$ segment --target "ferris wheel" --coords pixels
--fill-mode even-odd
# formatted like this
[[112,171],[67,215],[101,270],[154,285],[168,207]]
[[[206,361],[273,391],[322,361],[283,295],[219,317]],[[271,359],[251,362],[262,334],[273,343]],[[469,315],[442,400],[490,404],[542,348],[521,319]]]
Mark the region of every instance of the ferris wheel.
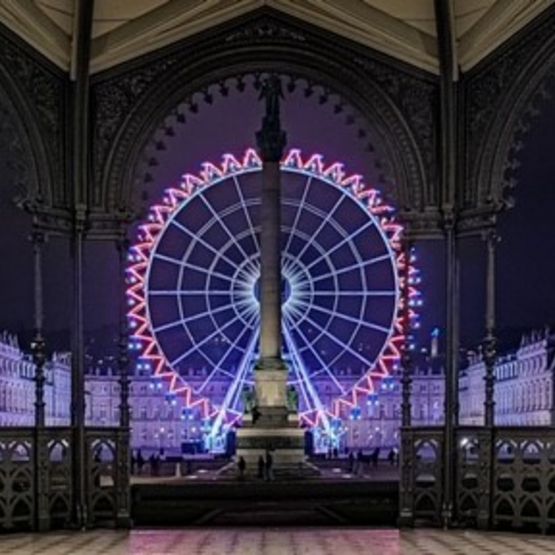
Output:
[[[221,434],[239,421],[243,412],[241,391],[254,382],[253,368],[257,358],[259,333],[260,226],[260,184],[262,163],[255,151],[249,148],[241,159],[225,154],[220,165],[205,163],[199,175],[186,174],[178,187],[166,189],[162,204],[151,207],[147,222],[140,226],[137,241],[129,253],[128,280],[129,321],[133,332],[131,345],[138,353],[138,363],[166,382],[169,394],[182,396],[186,407],[199,412],[211,435]],[[332,436],[342,418],[376,391],[376,384],[397,365],[408,319],[400,314],[406,299],[413,307],[419,294],[413,283],[414,268],[400,244],[402,228],[376,189],[366,186],[360,175],[347,175],[339,162],[326,166],[318,153],[305,159],[295,148],[282,159],[282,315],[283,355],[289,366],[289,381],[299,392],[301,422]],[[417,316],[410,308],[409,320]]]

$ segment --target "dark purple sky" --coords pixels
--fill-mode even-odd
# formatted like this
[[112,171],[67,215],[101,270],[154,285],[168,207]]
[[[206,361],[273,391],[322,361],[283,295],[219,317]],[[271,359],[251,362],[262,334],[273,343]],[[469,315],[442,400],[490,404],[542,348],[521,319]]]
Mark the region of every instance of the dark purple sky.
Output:
[[[503,240],[499,248],[498,297],[499,324],[502,328],[539,327],[555,320],[555,263],[551,254],[555,249],[555,234],[551,227],[555,193],[552,181],[555,174],[555,157],[548,155],[555,143],[555,105],[549,105],[535,122],[521,154],[520,181],[516,194],[517,207],[503,216],[500,227]],[[199,114],[189,116],[186,124],[175,126],[175,136],[166,138],[166,150],[155,152],[160,164],[151,171],[154,181],[148,185],[149,197],[147,205],[158,200],[164,188],[178,182],[182,173],[198,171],[204,160],[218,161],[223,152],[239,154],[254,143],[254,135],[260,126],[261,108],[254,90],[249,86],[243,94],[231,92],[227,99],[215,94],[213,105],[200,104]],[[283,123],[288,135],[288,147],[300,147],[305,154],[320,152],[328,162],[342,160],[348,173],[363,173],[368,183],[378,184],[371,154],[365,151],[365,143],[357,138],[357,127],[345,125],[345,114],[335,115],[332,102],[320,106],[317,93],[308,99],[300,91],[287,95],[283,107]],[[5,180],[0,194],[3,233],[0,254],[4,262],[0,274],[0,328],[20,332],[31,328],[32,306],[31,250],[26,239],[29,229],[26,217],[20,214],[10,201],[14,189],[10,184],[14,176],[1,157],[0,169]],[[86,246],[86,327],[88,331],[110,328],[116,322],[117,280],[116,252],[113,245],[96,243]],[[45,273],[46,291],[46,326],[53,344],[60,348],[69,347],[68,328],[71,302],[69,248],[66,240],[53,238],[47,246],[48,266]],[[476,240],[467,240],[462,247],[463,263],[462,334],[463,344],[471,345],[480,340],[483,334],[484,278],[483,246]],[[422,271],[424,302],[422,313],[423,337],[436,325],[442,326],[444,319],[444,302],[442,265],[443,247],[440,242],[418,244],[420,267]]]

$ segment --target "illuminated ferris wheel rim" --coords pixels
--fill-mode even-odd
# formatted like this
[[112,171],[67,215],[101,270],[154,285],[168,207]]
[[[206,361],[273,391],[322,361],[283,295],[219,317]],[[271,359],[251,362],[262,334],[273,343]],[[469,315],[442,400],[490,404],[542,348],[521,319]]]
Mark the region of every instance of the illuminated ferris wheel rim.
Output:
[[[231,154],[224,155],[221,167],[206,162],[199,175],[185,174],[179,188],[167,188],[163,205],[153,205],[149,215],[149,222],[140,227],[139,236],[140,242],[132,248],[129,272],[132,284],[129,290],[131,308],[129,314],[132,326],[138,328],[133,337],[141,342],[142,352],[140,359],[154,363],[154,375],[169,379],[170,393],[183,393],[186,406],[201,406],[206,417],[218,412],[206,397],[196,395],[178,372],[169,365],[156,335],[149,325],[151,318],[146,287],[152,266],[150,254],[156,252],[165,230],[183,210],[208,188],[245,174],[260,172],[263,164],[255,151],[248,148],[241,162]],[[337,399],[332,411],[336,417],[344,406],[356,406],[361,395],[366,396],[374,391],[373,379],[386,377],[400,356],[400,343],[404,340],[403,327],[399,312],[402,302],[401,293],[403,280],[400,273],[406,262],[400,248],[401,225],[395,221],[392,208],[381,202],[379,192],[375,189],[366,187],[360,175],[348,175],[344,173],[342,164],[338,163],[325,166],[320,155],[316,154],[304,161],[298,149],[291,149],[281,163],[281,171],[305,175],[310,179],[315,178],[348,195],[364,209],[378,232],[393,266],[395,306],[389,331],[374,364],[347,394]],[[306,422],[313,425],[318,423],[317,413],[312,419],[307,415]],[[141,310],[145,311],[146,317],[140,315]]]

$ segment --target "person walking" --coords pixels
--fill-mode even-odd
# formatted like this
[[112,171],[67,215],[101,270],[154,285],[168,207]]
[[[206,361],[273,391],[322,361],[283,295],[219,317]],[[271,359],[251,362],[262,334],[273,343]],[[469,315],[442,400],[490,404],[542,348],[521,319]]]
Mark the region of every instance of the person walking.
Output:
[[274,479],[273,466],[273,458],[270,452],[266,450],[265,470],[266,468],[266,480],[269,481],[273,481]]
[[142,453],[140,448],[137,453],[137,465],[138,475],[141,475],[143,466],[144,466],[145,462],[144,458],[142,454]]
[[353,474],[355,469],[355,457],[353,451],[350,451],[348,455],[348,461],[349,465],[348,466],[348,470],[349,474]]
[[245,457],[240,456],[238,461],[239,479],[240,481],[244,480],[245,476],[246,466],[246,462],[244,458]]
[[137,461],[135,454],[135,451],[132,451],[131,456],[131,475],[135,475],[136,471]]
[[388,461],[391,467],[392,466],[395,464],[395,452],[393,448],[391,448],[388,454]]
[[265,475],[265,462],[264,458],[261,454],[258,459],[258,473],[257,477],[260,479],[264,479]]
[[359,450],[357,454],[356,461],[356,470],[355,474],[358,475],[362,475],[363,473],[363,466],[364,458],[362,450]]

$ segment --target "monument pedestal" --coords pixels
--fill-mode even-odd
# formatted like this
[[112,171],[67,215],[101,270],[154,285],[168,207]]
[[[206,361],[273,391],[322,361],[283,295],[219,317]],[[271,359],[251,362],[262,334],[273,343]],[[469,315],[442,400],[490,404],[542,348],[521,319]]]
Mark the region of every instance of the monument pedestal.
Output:
[[297,466],[305,462],[305,431],[299,427],[299,419],[297,414],[289,411],[287,407],[287,368],[281,360],[267,360],[255,370],[255,387],[257,395],[257,418],[254,423],[252,414],[246,414],[243,418],[243,426],[237,432],[237,457],[243,457],[249,467],[256,467],[260,455],[265,456],[266,451],[271,451],[275,468]]
[[260,455],[264,457],[267,451],[271,452],[274,469],[297,467],[305,463],[305,443],[304,430],[300,428],[293,422],[290,427],[268,427],[243,425],[237,432],[237,448],[236,455],[245,459],[248,468],[256,469]]

